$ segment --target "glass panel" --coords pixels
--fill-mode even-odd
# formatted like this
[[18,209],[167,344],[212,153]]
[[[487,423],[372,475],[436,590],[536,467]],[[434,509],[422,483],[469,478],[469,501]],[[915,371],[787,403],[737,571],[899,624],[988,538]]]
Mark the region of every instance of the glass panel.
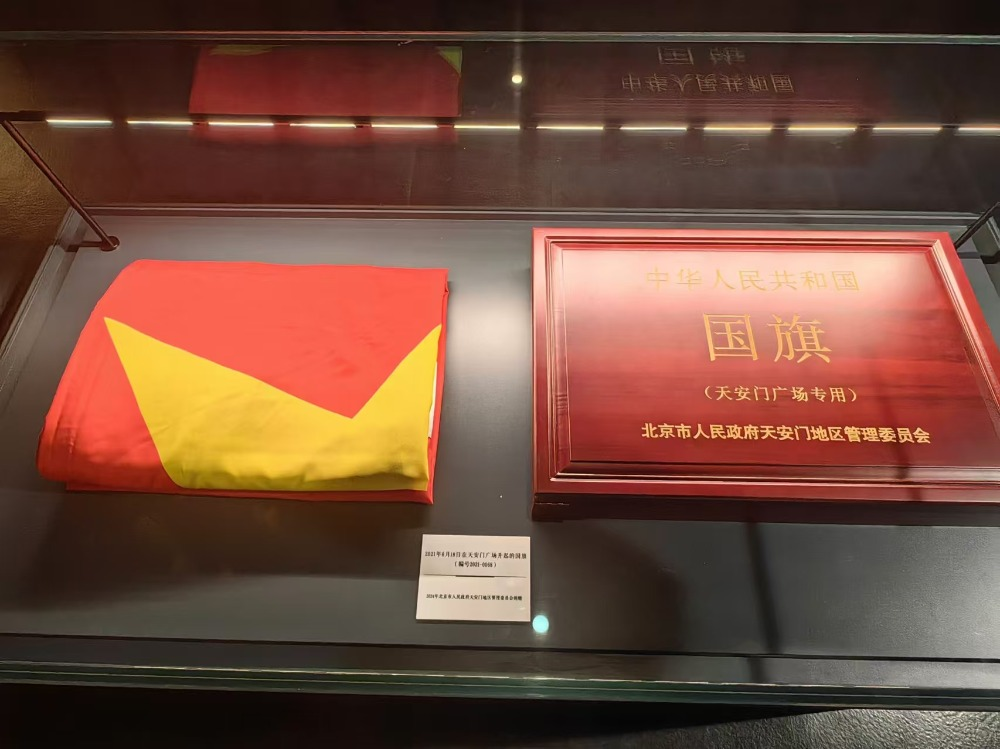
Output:
[[1000,102],[986,93],[1000,61],[1000,48],[987,45],[785,44],[667,41],[605,43],[421,41],[401,45],[395,42],[226,44],[161,42],[7,44],[0,56],[19,84],[0,93],[0,109],[49,124],[21,125],[31,141],[89,204],[140,203],[535,208],[658,208],[983,210],[999,192]]
[[[0,43],[0,111],[124,247],[114,253],[56,251],[34,272],[67,207],[7,136],[0,134],[0,239],[5,244],[2,333],[34,279],[0,373],[0,628],[0,660],[25,679],[274,686],[446,694],[478,688],[488,694],[808,702],[845,700],[997,702],[990,593],[996,586],[997,518],[956,513],[941,527],[608,521],[549,524],[529,521],[531,425],[530,231],[543,224],[933,230],[957,234],[1000,196],[1000,100],[992,94],[1000,49],[981,38],[795,37],[584,33],[550,13],[531,15],[522,28],[574,28],[574,33],[375,34],[355,37],[265,34],[113,35]],[[137,257],[450,267],[449,372],[438,506],[361,507],[104,495],[70,499],[36,474],[33,457],[40,419],[85,318],[116,272]],[[548,626],[417,623],[413,613],[420,535],[426,532],[519,533],[533,536],[535,608]],[[963,250],[966,271],[994,329],[1000,326],[1000,298],[975,250],[996,257],[994,225]],[[68,246],[84,232],[71,218],[58,236]],[[480,28],[511,28],[500,16]]]

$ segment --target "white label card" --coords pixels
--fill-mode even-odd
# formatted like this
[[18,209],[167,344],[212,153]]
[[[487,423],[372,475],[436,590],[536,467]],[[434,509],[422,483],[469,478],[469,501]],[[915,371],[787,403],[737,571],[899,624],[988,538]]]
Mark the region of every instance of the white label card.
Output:
[[420,620],[486,621],[530,622],[530,537],[497,536],[423,535],[416,618]]

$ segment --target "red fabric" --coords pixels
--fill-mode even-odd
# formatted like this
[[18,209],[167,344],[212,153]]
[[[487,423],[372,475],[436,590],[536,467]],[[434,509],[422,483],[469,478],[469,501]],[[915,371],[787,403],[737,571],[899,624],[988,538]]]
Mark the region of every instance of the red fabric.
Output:
[[200,53],[190,96],[190,111],[194,114],[392,117],[454,117],[460,114],[460,74],[433,44],[360,44],[266,46],[249,49],[227,45],[204,48]]
[[[72,488],[210,495],[381,501],[404,500],[430,502],[443,394],[447,270],[401,269],[358,266],[287,266],[253,263],[138,261],[125,268],[96,306],[79,339],[59,385],[41,436],[37,459],[40,473]],[[156,339],[254,377],[311,403],[350,417],[355,414],[413,347],[438,325],[442,325],[438,358],[434,427],[428,448],[431,477],[428,491],[352,492],[258,492],[186,490],[173,483],[163,468],[105,324],[105,316],[122,322]],[[346,371],[332,354],[331,344],[360,353],[364,366]]]

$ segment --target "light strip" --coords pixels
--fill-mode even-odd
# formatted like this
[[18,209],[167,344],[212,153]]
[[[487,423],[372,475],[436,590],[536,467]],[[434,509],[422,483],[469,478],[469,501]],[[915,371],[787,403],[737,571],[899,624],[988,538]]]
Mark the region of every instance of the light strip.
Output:
[[430,130],[437,129],[438,125],[434,123],[400,122],[372,122],[370,127],[378,129],[394,129],[417,130]]
[[849,134],[854,133],[857,129],[857,125],[821,124],[791,124],[787,126],[787,131],[792,134],[812,134],[816,135],[833,134]]
[[989,135],[1000,136],[1000,125],[963,125],[958,128],[958,133],[962,134],[983,135]]
[[605,129],[604,125],[572,124],[538,124],[535,129],[541,130],[562,131],[602,131]]
[[464,123],[455,123],[453,127],[457,130],[521,130],[520,124],[494,123],[476,123],[466,122]]
[[939,125],[876,125],[872,127],[872,132],[878,134],[935,134],[940,132],[943,126]]
[[215,127],[275,127],[275,122],[268,120],[208,120],[207,125]]
[[703,126],[704,132],[709,133],[740,134],[763,134],[770,133],[774,127],[772,124],[707,124]]
[[685,132],[689,129],[687,125],[679,124],[632,124],[630,125],[622,125],[619,129],[623,131],[644,132]]
[[114,123],[111,119],[91,118],[46,118],[46,123],[50,125],[59,126],[110,126]]
[[350,121],[303,121],[299,122],[290,122],[291,127],[300,127],[320,129],[354,129],[357,127],[355,123]]
[[192,120],[178,119],[128,119],[126,121],[129,126],[145,126],[168,127],[189,127],[193,125]]

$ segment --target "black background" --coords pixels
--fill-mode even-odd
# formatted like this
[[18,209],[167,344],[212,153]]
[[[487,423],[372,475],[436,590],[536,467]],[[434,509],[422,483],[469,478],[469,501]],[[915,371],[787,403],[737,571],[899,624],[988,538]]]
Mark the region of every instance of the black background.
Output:
[[27,30],[109,30],[170,29],[299,30],[580,31],[650,32],[655,31],[779,32],[846,32],[995,34],[1000,23],[989,4],[967,1],[944,3],[925,0],[906,2],[851,0],[824,4],[805,0],[762,0],[755,2],[731,0],[709,3],[674,3],[627,0],[608,2],[589,0],[494,0],[485,3],[466,0],[383,0],[377,3],[354,0],[329,0],[320,4],[309,0],[221,0],[153,0],[124,4],[109,0],[54,0],[44,3],[12,2],[0,9],[0,28]]

